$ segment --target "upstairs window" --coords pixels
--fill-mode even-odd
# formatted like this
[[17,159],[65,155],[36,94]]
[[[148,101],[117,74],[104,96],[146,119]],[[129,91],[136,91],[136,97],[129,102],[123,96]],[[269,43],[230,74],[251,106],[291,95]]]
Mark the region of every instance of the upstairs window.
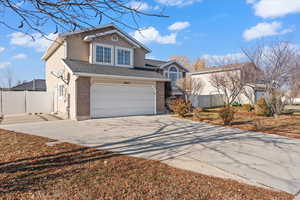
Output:
[[176,86],[176,83],[179,78],[182,78],[182,73],[179,71],[177,67],[173,66],[171,66],[168,71],[165,72],[165,76],[171,80],[171,84],[172,86]]
[[109,45],[104,45],[96,44],[95,47],[95,62],[101,64],[110,64],[111,66],[112,62],[112,47],[108,46]]
[[117,65],[126,66],[132,66],[132,53],[133,53],[131,49],[117,47],[116,50],[116,55],[117,55],[116,59],[116,63]]

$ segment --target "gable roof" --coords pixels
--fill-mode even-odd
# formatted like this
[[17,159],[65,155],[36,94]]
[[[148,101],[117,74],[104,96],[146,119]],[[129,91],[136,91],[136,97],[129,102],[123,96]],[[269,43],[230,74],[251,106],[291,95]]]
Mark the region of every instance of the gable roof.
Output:
[[189,72],[189,70],[187,69],[179,63],[177,61],[173,60],[168,61],[164,61],[152,59],[145,59],[146,65],[146,66],[155,67],[162,69],[170,65],[175,64],[179,66],[181,68],[186,72]]
[[[83,39],[85,41],[91,41],[95,38],[107,35],[114,34],[114,33],[117,34],[123,38],[128,42],[132,44],[136,47],[142,48],[141,47],[139,43],[132,40],[122,33],[120,31],[116,30],[111,30],[109,31],[103,32],[85,36]],[[150,51],[149,49],[148,53]]]
[[74,75],[83,76],[94,76],[111,77],[122,78],[141,79],[145,80],[162,81],[168,81],[170,80],[164,77],[160,74],[154,71],[150,71],[133,68],[120,67],[114,66],[115,67],[96,64],[91,64],[87,62],[74,60],[69,60],[63,59],[62,61],[69,70],[71,70]]
[[13,87],[12,86],[12,90],[17,91],[46,91],[46,84],[44,79],[34,79],[34,80],[27,82],[22,83]]
[[186,72],[189,72],[189,70],[188,70],[184,67],[178,62],[174,60],[172,60],[160,66],[161,70],[162,69],[170,65],[175,64],[179,66],[181,68]]
[[[46,59],[61,45],[68,36],[79,34],[87,32],[99,30],[110,27],[114,28],[116,33],[123,37],[124,38],[131,43],[135,44],[135,45],[140,47],[144,49],[149,53],[151,52],[151,50],[143,44],[137,40],[129,34],[124,31],[114,24],[112,23],[110,24],[108,24],[91,28],[84,29],[70,32],[62,33],[58,34],[54,41],[51,44],[47,49],[42,57],[42,59]],[[98,37],[102,35],[100,34],[97,36],[97,34],[93,34],[89,37]]]

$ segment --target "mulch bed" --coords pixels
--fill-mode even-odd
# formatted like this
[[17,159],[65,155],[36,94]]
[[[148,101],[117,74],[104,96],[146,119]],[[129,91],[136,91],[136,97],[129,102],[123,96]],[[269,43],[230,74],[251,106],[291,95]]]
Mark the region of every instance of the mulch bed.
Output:
[[[235,114],[235,118],[230,127],[238,128],[244,130],[261,132],[269,134],[273,134],[293,138],[300,139],[300,116],[296,115],[282,115],[277,118],[272,117],[268,117],[258,116],[253,112],[243,112],[239,111]],[[187,115],[185,119],[204,122],[219,125],[223,125],[222,121],[218,115],[218,109],[209,109],[202,113],[204,117],[200,120],[196,118],[191,114]],[[261,127],[257,127],[257,123],[259,123]],[[177,117],[179,116],[174,116]]]
[[292,195],[282,192],[278,192],[239,183],[235,181],[216,178],[174,168],[162,163],[156,161],[141,159],[80,146],[67,143],[62,143],[51,146],[44,144],[53,140],[45,138],[12,132],[4,130],[0,130],[0,199],[75,199],[73,200],[95,199],[169,199],[228,200],[239,200],[243,199],[264,200],[284,200],[293,199]]

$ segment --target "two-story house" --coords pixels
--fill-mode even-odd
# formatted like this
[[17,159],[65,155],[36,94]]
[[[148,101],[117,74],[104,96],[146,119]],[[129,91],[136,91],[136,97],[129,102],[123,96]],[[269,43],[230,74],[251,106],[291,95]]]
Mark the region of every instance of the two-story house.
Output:
[[150,49],[113,24],[109,24],[100,27],[89,29],[59,34],[46,51],[44,55],[47,91],[54,94],[54,105],[55,111],[72,119],[81,120],[93,118],[106,117],[135,115],[156,114],[165,112],[165,100],[169,92],[169,85],[174,85],[176,79],[185,76],[186,69],[174,61],[166,62],[145,59],[145,55],[150,53]]

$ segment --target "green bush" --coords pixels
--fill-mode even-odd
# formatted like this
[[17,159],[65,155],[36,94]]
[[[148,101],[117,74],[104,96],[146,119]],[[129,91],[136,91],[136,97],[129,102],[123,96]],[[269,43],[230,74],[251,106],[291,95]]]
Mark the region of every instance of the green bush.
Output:
[[191,109],[191,103],[190,101],[186,101],[183,99],[174,99],[169,102],[169,106],[172,111],[182,117],[184,117]]
[[219,115],[220,117],[223,121],[224,125],[230,125],[233,120],[234,120],[234,116],[235,112],[234,109],[228,106],[226,107],[225,107],[219,111]]
[[269,116],[271,115],[271,111],[265,99],[264,98],[260,98],[257,102],[256,106],[255,104],[255,109],[256,115],[261,116]]
[[237,107],[241,107],[243,105],[238,102],[234,102],[233,101],[232,106]]
[[204,112],[204,108],[200,107],[198,107],[193,110],[194,117],[195,117],[199,120],[203,119],[202,118],[202,113]]
[[243,104],[242,107],[244,111],[249,112],[253,111],[254,109],[253,105],[249,104]]

